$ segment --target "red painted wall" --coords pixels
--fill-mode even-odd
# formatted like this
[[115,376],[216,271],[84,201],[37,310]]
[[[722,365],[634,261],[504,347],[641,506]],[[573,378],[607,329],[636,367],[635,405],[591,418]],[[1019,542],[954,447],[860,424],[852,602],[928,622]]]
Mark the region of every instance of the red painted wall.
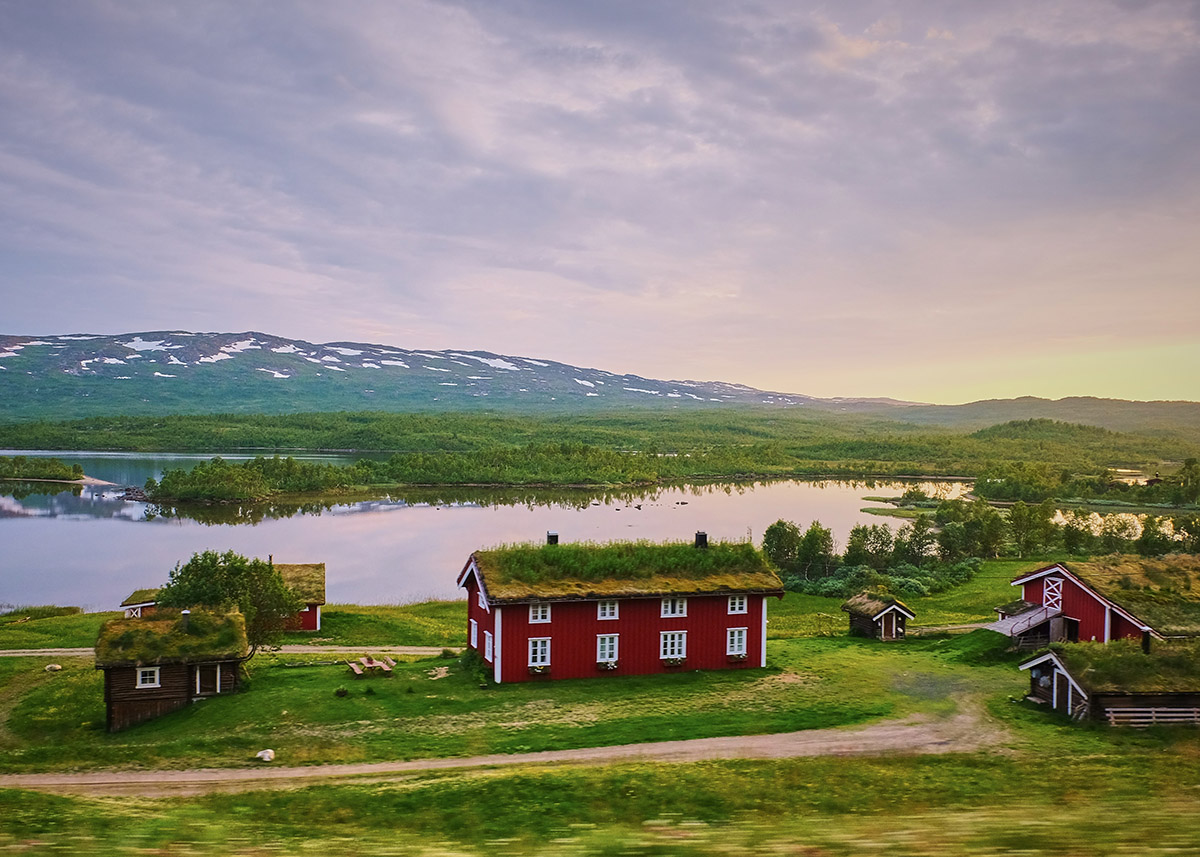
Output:
[[[1050,574],[1045,577],[1061,576],[1063,580],[1062,591],[1062,616],[1077,620],[1079,624],[1078,637],[1080,641],[1105,641],[1105,622],[1106,604],[1088,589],[1067,576]],[[1142,633],[1139,627],[1126,619],[1114,610],[1111,616],[1110,635],[1109,639],[1140,638]],[[1035,604],[1043,604],[1044,577],[1022,584],[1022,599]]]
[[[529,604],[508,605],[492,608],[501,614],[501,677],[502,682],[658,673],[699,669],[719,669],[753,667],[761,664],[763,595],[747,595],[747,613],[728,614],[728,595],[688,596],[686,617],[661,617],[661,598],[619,599],[619,618],[602,620],[597,617],[597,600],[552,603],[550,623],[529,623]],[[686,663],[679,667],[666,667],[660,659],[660,631],[688,631]],[[529,674],[528,642],[531,637],[550,637],[550,670],[547,677]],[[596,668],[596,636],[602,634],[618,634],[618,667],[614,670]],[[728,628],[747,628],[746,660],[731,662],[726,653]]]
[[[471,574],[466,582],[468,611],[467,635],[468,647],[476,649],[482,658],[485,653],[485,632],[494,633],[495,606],[489,611],[479,606],[478,596],[479,590],[478,580]],[[470,620],[474,620],[478,623],[476,645],[472,647],[470,643]],[[487,660],[490,665],[493,661]]]

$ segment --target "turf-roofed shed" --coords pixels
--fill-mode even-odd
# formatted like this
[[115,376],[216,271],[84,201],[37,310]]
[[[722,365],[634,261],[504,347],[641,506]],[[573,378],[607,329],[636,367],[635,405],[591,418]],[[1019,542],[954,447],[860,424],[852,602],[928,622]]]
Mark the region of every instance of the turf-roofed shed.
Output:
[[126,618],[136,618],[148,615],[154,611],[160,591],[158,587],[137,589],[120,603]]
[[122,618],[110,620],[101,627],[95,648],[96,668],[105,672],[105,696],[108,731],[116,731],[180,708],[197,699],[233,691],[238,685],[240,661],[247,655],[248,647],[244,619],[240,613],[218,614],[202,611],[159,610],[150,618]]
[[1124,608],[1165,637],[1184,636],[1200,636],[1200,556],[1189,554],[1174,554],[1155,559],[1120,555],[1089,562],[1069,562],[1066,567],[1097,592]]
[[906,621],[915,618],[915,614],[902,602],[890,594],[872,591],[857,594],[843,603],[842,610],[849,614],[850,633],[857,635],[888,641],[903,639],[906,633]]
[[304,606],[288,625],[289,629],[296,630],[316,631],[321,629],[321,608],[326,602],[326,563],[306,563],[288,564],[274,563],[274,567],[279,573],[283,581],[299,598]]
[[1181,723],[1200,723],[1200,639],[1154,642],[1147,647],[1135,640],[1118,640],[1107,643],[1057,643],[1020,666],[1031,673],[1030,697],[1080,719],[1089,717],[1115,724],[1143,725]]
[[782,581],[752,544],[713,542],[698,534],[696,543],[647,543],[514,545],[473,552],[457,581],[468,593],[468,643],[491,667],[494,681],[528,680],[531,676],[563,678],[657,673],[677,669],[717,669],[765,665],[766,597],[783,597]]

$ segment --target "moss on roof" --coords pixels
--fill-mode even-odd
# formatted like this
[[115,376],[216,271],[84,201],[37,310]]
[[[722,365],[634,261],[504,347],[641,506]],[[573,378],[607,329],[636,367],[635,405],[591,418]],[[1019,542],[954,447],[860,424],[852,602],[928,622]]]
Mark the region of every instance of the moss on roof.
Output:
[[158,586],[149,588],[137,589],[124,600],[122,601],[120,606],[124,607],[137,604],[143,604],[157,601],[159,590]]
[[1022,599],[1017,599],[996,607],[995,606],[994,610],[1009,616],[1015,616],[1033,609],[1038,606]]
[[913,611],[897,598],[889,594],[875,591],[866,591],[852,597],[842,604],[842,610],[853,615],[863,616],[873,618],[889,607],[896,606],[912,615]]
[[244,618],[240,613],[218,614],[192,610],[185,629],[180,611],[158,610],[152,618],[132,619],[116,618],[102,624],[96,646],[96,666],[101,667],[175,663],[244,657],[248,649]]
[[761,553],[750,544],[713,542],[706,548],[697,548],[691,543],[658,544],[643,541],[612,544],[516,545],[477,551],[473,555],[490,598],[496,602],[558,599],[736,592],[782,592],[782,582]]
[[306,604],[325,604],[325,580],[326,574],[325,563],[285,564],[275,563],[274,567],[278,570],[285,584]]
[[1149,654],[1143,654],[1139,640],[1119,640],[1108,643],[1093,642],[1069,644],[1055,644],[1050,647],[1061,659],[1074,679],[1089,692],[1147,693],[1170,692],[1200,692],[1200,640],[1182,641],[1168,643],[1156,642]]
[[1099,593],[1125,609],[1164,635],[1200,635],[1200,556],[1185,554],[1173,554],[1157,559],[1120,555],[1088,562],[1069,562],[1066,567]]

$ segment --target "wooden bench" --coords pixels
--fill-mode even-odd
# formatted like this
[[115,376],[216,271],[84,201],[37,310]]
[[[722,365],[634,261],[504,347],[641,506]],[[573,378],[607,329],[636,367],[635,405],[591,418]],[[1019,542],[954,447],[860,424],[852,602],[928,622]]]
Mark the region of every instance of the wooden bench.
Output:
[[352,661],[348,662],[349,667],[356,676],[357,677],[361,677],[364,673],[362,667],[356,663]]
[[1149,707],[1145,708],[1109,708],[1105,710],[1105,715],[1110,725],[1124,725],[1141,728],[1156,725],[1200,724],[1200,708]]

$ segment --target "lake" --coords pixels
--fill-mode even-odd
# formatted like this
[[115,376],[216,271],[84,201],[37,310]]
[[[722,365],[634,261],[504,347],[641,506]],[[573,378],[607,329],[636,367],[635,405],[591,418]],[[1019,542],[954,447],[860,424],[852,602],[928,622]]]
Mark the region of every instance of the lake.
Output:
[[[78,605],[90,610],[113,609],[134,589],[163,583],[173,565],[202,550],[234,551],[282,562],[326,562],[329,603],[398,603],[461,596],[453,582],[473,549],[515,542],[544,541],[546,531],[558,531],[561,542],[636,540],[691,540],[696,530],[708,532],[710,540],[760,541],[765,528],[782,517],[805,527],[814,519],[831,528],[841,544],[854,524],[887,520],[862,512],[867,494],[897,495],[913,483],[775,481],[614,491],[493,489],[420,489],[364,501],[320,505],[201,509],[199,520],[123,499],[121,489],[98,486],[59,491],[57,485],[0,483],[0,603],[27,605],[50,603]],[[206,455],[47,453],[0,450],[0,455],[50,454],[83,465],[87,475],[126,485],[140,485],[171,467],[189,467]],[[920,483],[931,493],[957,497],[967,487],[962,483]],[[363,456],[295,455],[299,459],[345,463]]]

